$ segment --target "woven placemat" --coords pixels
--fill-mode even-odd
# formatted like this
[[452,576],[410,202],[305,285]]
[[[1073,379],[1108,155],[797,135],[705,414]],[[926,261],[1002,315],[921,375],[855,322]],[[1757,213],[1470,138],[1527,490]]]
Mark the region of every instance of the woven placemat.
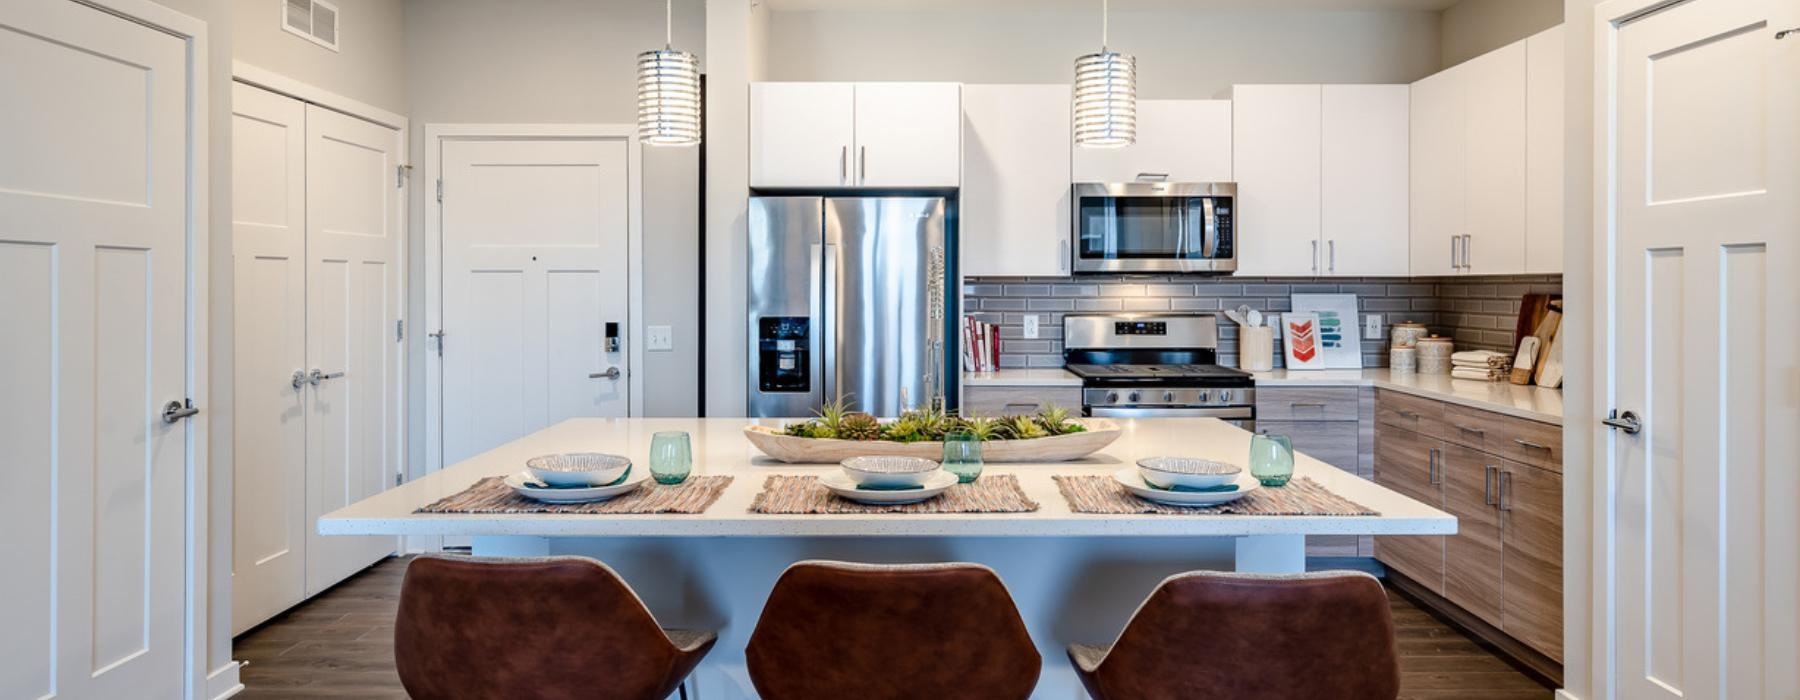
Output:
[[732,476],[695,476],[678,485],[661,485],[647,479],[637,490],[604,501],[585,503],[559,504],[540,502],[517,494],[498,477],[484,478],[464,491],[418,509],[417,513],[461,514],[513,514],[536,513],[575,514],[700,514],[716,501],[732,480]]
[[1216,514],[1278,516],[1375,516],[1379,513],[1335,494],[1306,476],[1294,479],[1282,487],[1261,487],[1233,502],[1211,507],[1194,507],[1172,506],[1150,502],[1132,494],[1110,476],[1053,476],[1073,512],[1088,514]]
[[985,476],[972,483],[954,485],[938,496],[919,503],[890,505],[877,505],[857,503],[837,496],[820,483],[817,476],[770,476],[765,482],[763,491],[756,496],[751,506],[751,512],[766,514],[848,514],[893,513],[925,514],[938,513],[1012,513],[1036,511],[1040,505],[1026,496],[1014,475],[1002,474]]

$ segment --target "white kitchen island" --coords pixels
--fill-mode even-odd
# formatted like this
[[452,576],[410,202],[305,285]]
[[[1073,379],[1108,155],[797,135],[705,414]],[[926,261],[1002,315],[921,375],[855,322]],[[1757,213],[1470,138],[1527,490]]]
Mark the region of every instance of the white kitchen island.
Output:
[[[703,698],[754,698],[742,654],[765,598],[782,570],[795,561],[817,558],[870,562],[973,561],[994,568],[1010,589],[1045,661],[1035,698],[1084,698],[1064,653],[1066,643],[1110,643],[1143,598],[1166,575],[1197,568],[1287,573],[1304,569],[1305,535],[1443,535],[1455,533],[1456,519],[1442,511],[1303,455],[1297,455],[1295,472],[1381,514],[1376,516],[1090,515],[1071,512],[1052,475],[1108,474],[1142,457],[1180,454],[1245,464],[1250,434],[1213,418],[1123,419],[1121,439],[1084,461],[1049,464],[990,464],[986,473],[1013,473],[1039,510],[1012,514],[761,515],[748,509],[769,475],[825,473],[836,465],[789,465],[763,457],[741,434],[747,419],[580,419],[570,420],[329,514],[317,523],[324,535],[406,535],[414,546],[434,544],[437,536],[470,537],[476,554],[508,556],[579,554],[605,560],[627,579],[665,626],[719,630],[721,639],[690,685]],[[705,513],[692,515],[419,514],[414,511],[488,477],[516,472],[530,456],[556,452],[597,451],[627,455],[644,469],[652,433],[685,429],[694,438],[694,475],[733,475],[734,481]]]

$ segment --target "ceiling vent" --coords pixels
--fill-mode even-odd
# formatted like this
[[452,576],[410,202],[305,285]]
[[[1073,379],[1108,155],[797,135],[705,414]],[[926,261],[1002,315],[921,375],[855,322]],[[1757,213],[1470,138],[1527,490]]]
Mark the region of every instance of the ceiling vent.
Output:
[[321,0],[280,0],[283,4],[282,25],[285,30],[334,51],[339,49],[338,41],[339,37],[338,24],[339,12],[336,6]]

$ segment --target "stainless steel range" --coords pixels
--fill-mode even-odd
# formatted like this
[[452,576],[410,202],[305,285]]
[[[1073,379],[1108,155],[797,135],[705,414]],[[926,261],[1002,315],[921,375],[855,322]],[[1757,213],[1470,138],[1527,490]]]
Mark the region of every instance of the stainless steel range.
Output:
[[1118,315],[1070,315],[1063,319],[1065,369],[1083,380],[1083,415],[1098,417],[1149,417],[1198,416],[1222,418],[1248,430],[1254,430],[1254,380],[1249,373],[1217,364],[1218,329],[1216,317],[1209,315],[1122,314]]

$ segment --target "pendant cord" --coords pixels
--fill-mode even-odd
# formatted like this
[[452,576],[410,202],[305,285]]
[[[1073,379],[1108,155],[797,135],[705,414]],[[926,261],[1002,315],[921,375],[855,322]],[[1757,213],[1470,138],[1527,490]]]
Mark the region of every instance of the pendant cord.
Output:
[[666,0],[666,26],[665,49],[672,49],[672,4],[673,0]]
[[1102,0],[1103,6],[1103,21],[1102,44],[1102,53],[1106,53],[1107,49],[1109,30],[1109,0]]

